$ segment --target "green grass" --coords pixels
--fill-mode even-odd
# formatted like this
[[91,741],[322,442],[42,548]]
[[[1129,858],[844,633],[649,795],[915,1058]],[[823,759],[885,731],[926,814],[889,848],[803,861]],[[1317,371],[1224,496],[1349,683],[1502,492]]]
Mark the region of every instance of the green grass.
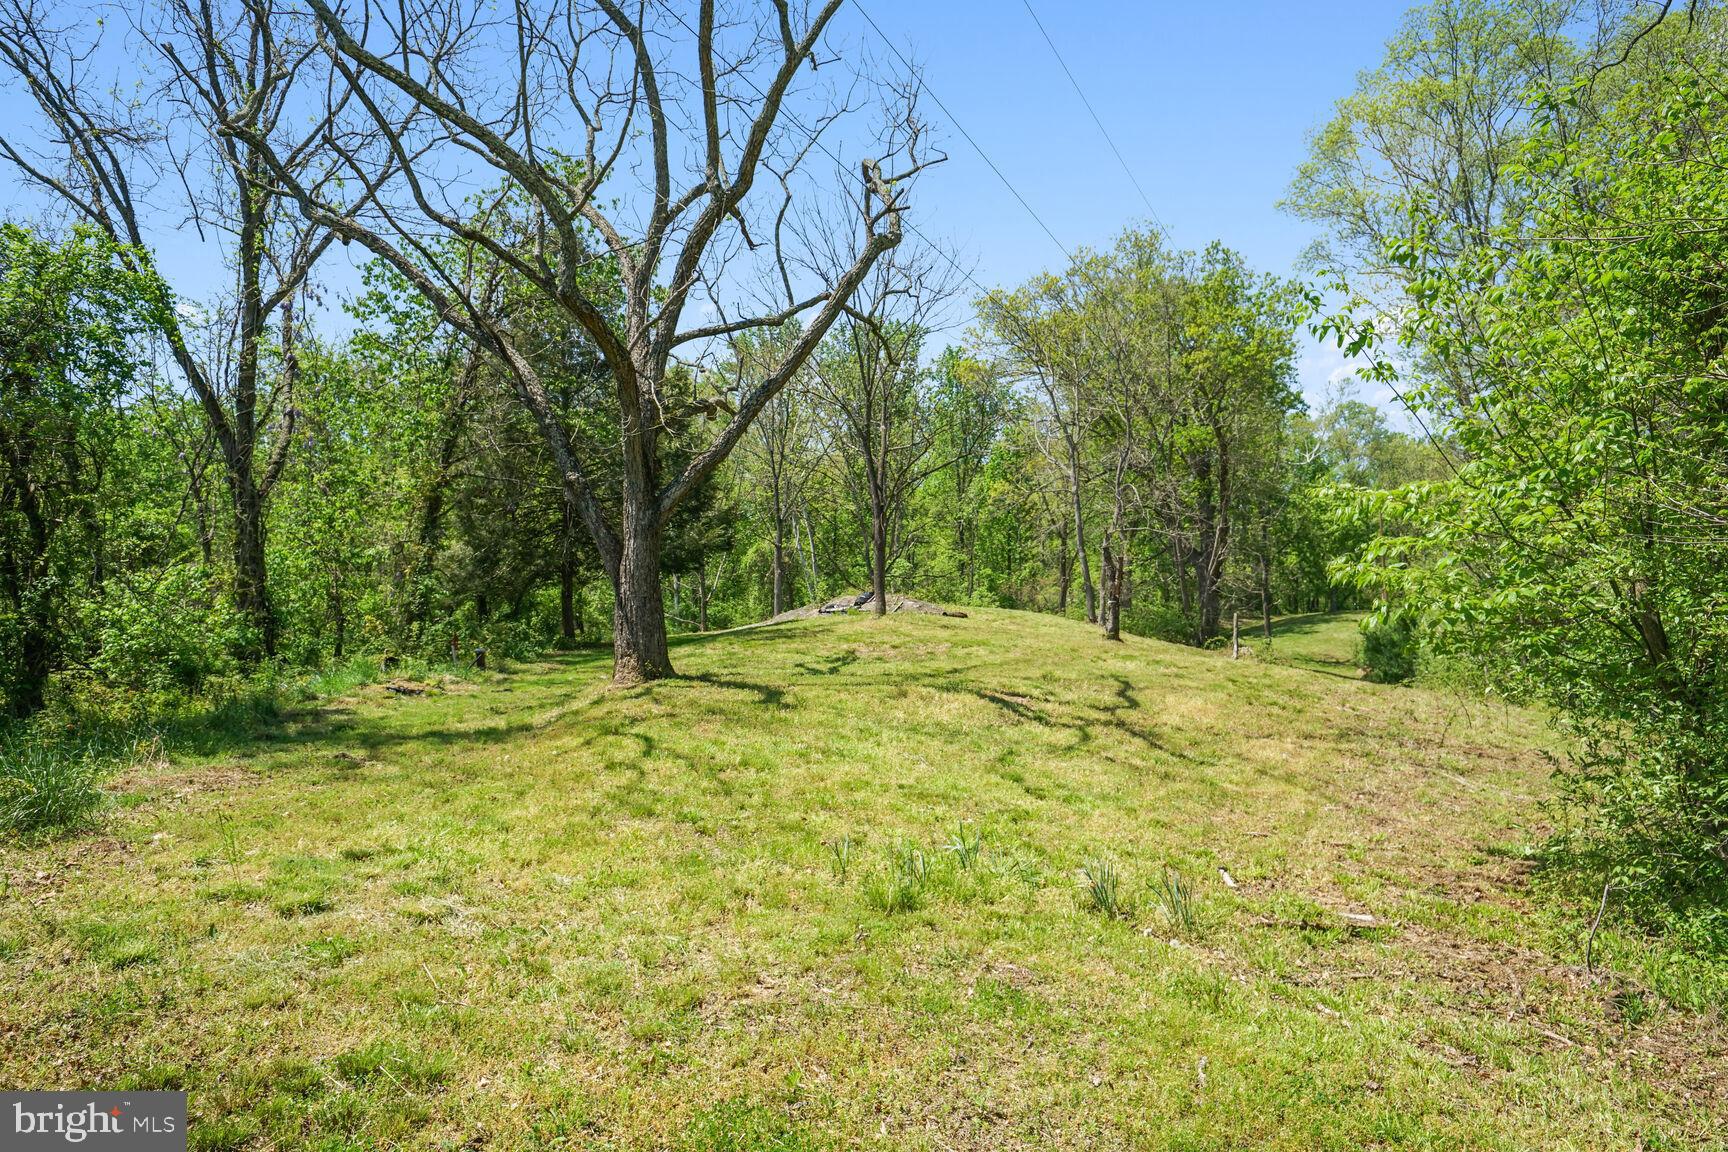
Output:
[[1243,634],[1245,645],[1250,646],[1259,658],[1300,668],[1352,677],[1360,677],[1361,624],[1364,614],[1358,611],[1332,614],[1316,613],[1275,618],[1273,625],[1273,635],[1270,641],[1265,640],[1257,620],[1251,634],[1245,627]]
[[977,610],[969,617],[828,618],[680,642],[681,680],[618,691],[602,654],[576,653],[406,697],[370,685],[287,717],[264,739],[130,773],[102,831],[4,852],[0,942],[0,1083],[27,1087],[177,1086],[190,1092],[194,1148],[940,1149],[1710,1148],[1725,1117],[1720,970],[1605,927],[1595,949],[1611,978],[1592,980],[1581,967],[1590,909],[1533,887],[1529,848],[1544,837],[1548,735],[1532,715],[1352,678],[1353,620],[1326,620],[1288,636],[1289,661],[1240,660],[1136,639],[1112,646],[1070,621]]

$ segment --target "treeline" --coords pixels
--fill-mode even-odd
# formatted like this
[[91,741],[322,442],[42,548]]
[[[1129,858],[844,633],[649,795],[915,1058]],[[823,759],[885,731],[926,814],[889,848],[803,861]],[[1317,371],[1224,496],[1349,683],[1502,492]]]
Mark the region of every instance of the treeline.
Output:
[[[91,228],[52,234],[8,224],[0,254],[0,319],[10,333],[0,469],[1,692],[14,716],[40,710],[57,689],[194,693],[270,660],[308,666],[359,655],[533,654],[550,646],[609,640],[612,592],[600,558],[565,496],[554,461],[503,373],[394,275],[375,265],[339,339],[281,311],[260,332],[261,392],[251,414],[260,517],[249,525],[209,410],[161,355],[162,312],[200,316]],[[1250,273],[1227,249],[1176,254],[1136,231],[1068,272],[981,299],[975,342],[934,351],[918,318],[896,315],[905,281],[888,265],[875,309],[865,297],[757,418],[733,455],[669,522],[661,557],[662,598],[675,631],[738,625],[856,589],[1059,612],[1195,643],[1216,637],[1226,610],[1252,616],[1338,606],[1351,595],[1327,570],[1353,546],[1332,515],[1343,490],[1421,479],[1436,467],[1431,451],[1388,427],[1376,408],[1345,397],[1310,415],[1292,386],[1297,289]],[[798,339],[794,321],[747,338],[704,375],[712,399],[665,421],[674,459],[702,452],[734,406]],[[591,434],[610,379],[587,341],[550,326],[533,339],[551,404],[573,441]]]
[[[35,130],[0,150],[48,208],[6,232],[7,373],[0,525],[5,599],[0,689],[13,716],[39,712],[60,684],[190,692],[270,663],[310,665],[362,653],[532,652],[551,642],[609,641],[620,683],[672,673],[666,633],[743,623],[850,589],[1041,609],[1205,644],[1226,613],[1342,603],[1325,567],[1342,546],[1321,495],[1335,480],[1396,483],[1404,476],[1359,474],[1400,437],[1348,407],[1308,420],[1291,383],[1301,292],[1253,274],[1226,248],[1180,254],[1137,232],[1056,275],[976,301],[978,326],[960,347],[937,348],[934,333],[957,306],[954,260],[904,223],[919,174],[944,158],[931,150],[915,75],[859,75],[878,98],[868,154],[831,170],[823,130],[861,107],[806,76],[837,8],[702,29],[675,10],[519,11],[515,39],[536,55],[504,86],[445,91],[453,75],[484,76],[502,28],[437,10],[378,25],[320,5],[302,13],[162,0],[106,42],[103,27],[45,21],[27,0],[0,5],[0,61],[40,112]],[[194,234],[209,240],[230,275],[227,291],[172,281],[163,252]],[[65,79],[146,40],[150,51],[119,57],[153,99]],[[336,323],[321,309],[338,249],[363,263],[365,284]],[[560,53],[567,16],[602,45],[578,61]]]

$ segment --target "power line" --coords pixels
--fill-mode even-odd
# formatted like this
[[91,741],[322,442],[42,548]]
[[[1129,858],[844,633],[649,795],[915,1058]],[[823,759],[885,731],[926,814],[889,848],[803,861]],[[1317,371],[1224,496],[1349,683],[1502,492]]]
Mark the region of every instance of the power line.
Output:
[[[1076,260],[1072,253],[1007,177],[1002,170],[928,84],[923,87],[943,114],[979,155],[1008,190],[1068,260],[1072,263]],[[862,4],[854,0],[854,5],[879,38],[895,55],[910,75],[918,75],[917,69],[888,37]]]
[[1023,5],[1103,137],[1145,205],[1152,221],[1168,240],[1170,234],[1134,173],[1053,41],[1029,0],[1022,0]]
[[[989,291],[970,270],[961,265],[949,252],[946,247],[935,243],[909,219],[902,215],[900,224],[919,238],[932,250],[942,257],[955,272],[973,285],[980,295],[988,295]],[[796,114],[782,105],[778,113],[782,115],[801,131],[809,135],[817,148],[839,167],[846,168],[846,164],[823,140],[820,134],[814,131],[801,121]],[[748,84],[758,95],[765,98],[766,94],[746,70],[739,70],[736,74]],[[666,11],[694,37],[695,31],[679,12],[668,4]],[[955,323],[946,327],[958,327]],[[976,318],[976,309],[972,313]],[[1053,233],[1050,238],[1055,241]],[[1062,247],[1057,240],[1058,248]],[[1050,229],[1045,228],[1046,234]],[[1022,205],[1026,202],[1022,199]]]

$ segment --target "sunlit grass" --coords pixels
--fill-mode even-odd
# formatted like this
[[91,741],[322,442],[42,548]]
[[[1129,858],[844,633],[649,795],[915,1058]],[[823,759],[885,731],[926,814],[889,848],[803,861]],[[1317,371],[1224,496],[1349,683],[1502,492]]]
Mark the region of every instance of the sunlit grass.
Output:
[[[1668,997],[1656,974],[1698,1006],[1720,1002],[1720,975],[1605,929],[1596,948],[1620,981],[1594,984],[1581,970],[1587,915],[1532,893],[1525,849],[1543,837],[1544,729],[1528,715],[1439,697],[1360,682],[1325,637],[1354,636],[1351,621],[1317,622],[1302,667],[1131,640],[1110,646],[1072,622],[981,610],[966,618],[825,619],[679,642],[680,680],[625,691],[609,688],[604,654],[576,653],[407,696],[339,674],[327,707],[290,714],[265,738],[129,776],[102,831],[6,853],[0,923],[0,1080],[24,1086],[185,1086],[198,1148],[1039,1148],[1693,1148],[1714,1137],[1723,1091],[1719,1027]],[[1093,899],[1107,865],[1114,897]]]

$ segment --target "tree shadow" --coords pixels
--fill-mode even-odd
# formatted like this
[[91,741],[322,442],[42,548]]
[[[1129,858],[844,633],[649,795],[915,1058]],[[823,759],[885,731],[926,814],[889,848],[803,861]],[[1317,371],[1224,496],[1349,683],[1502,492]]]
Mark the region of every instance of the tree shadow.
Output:
[[814,661],[804,661],[794,665],[797,669],[809,675],[818,676],[832,676],[855,663],[860,659],[856,649],[849,648],[827,659],[825,668]]
[[710,673],[684,675],[684,680],[697,682],[724,689],[753,693],[757,696],[760,704],[779,710],[785,710],[788,706],[785,702],[786,688],[779,686],[725,677]]

